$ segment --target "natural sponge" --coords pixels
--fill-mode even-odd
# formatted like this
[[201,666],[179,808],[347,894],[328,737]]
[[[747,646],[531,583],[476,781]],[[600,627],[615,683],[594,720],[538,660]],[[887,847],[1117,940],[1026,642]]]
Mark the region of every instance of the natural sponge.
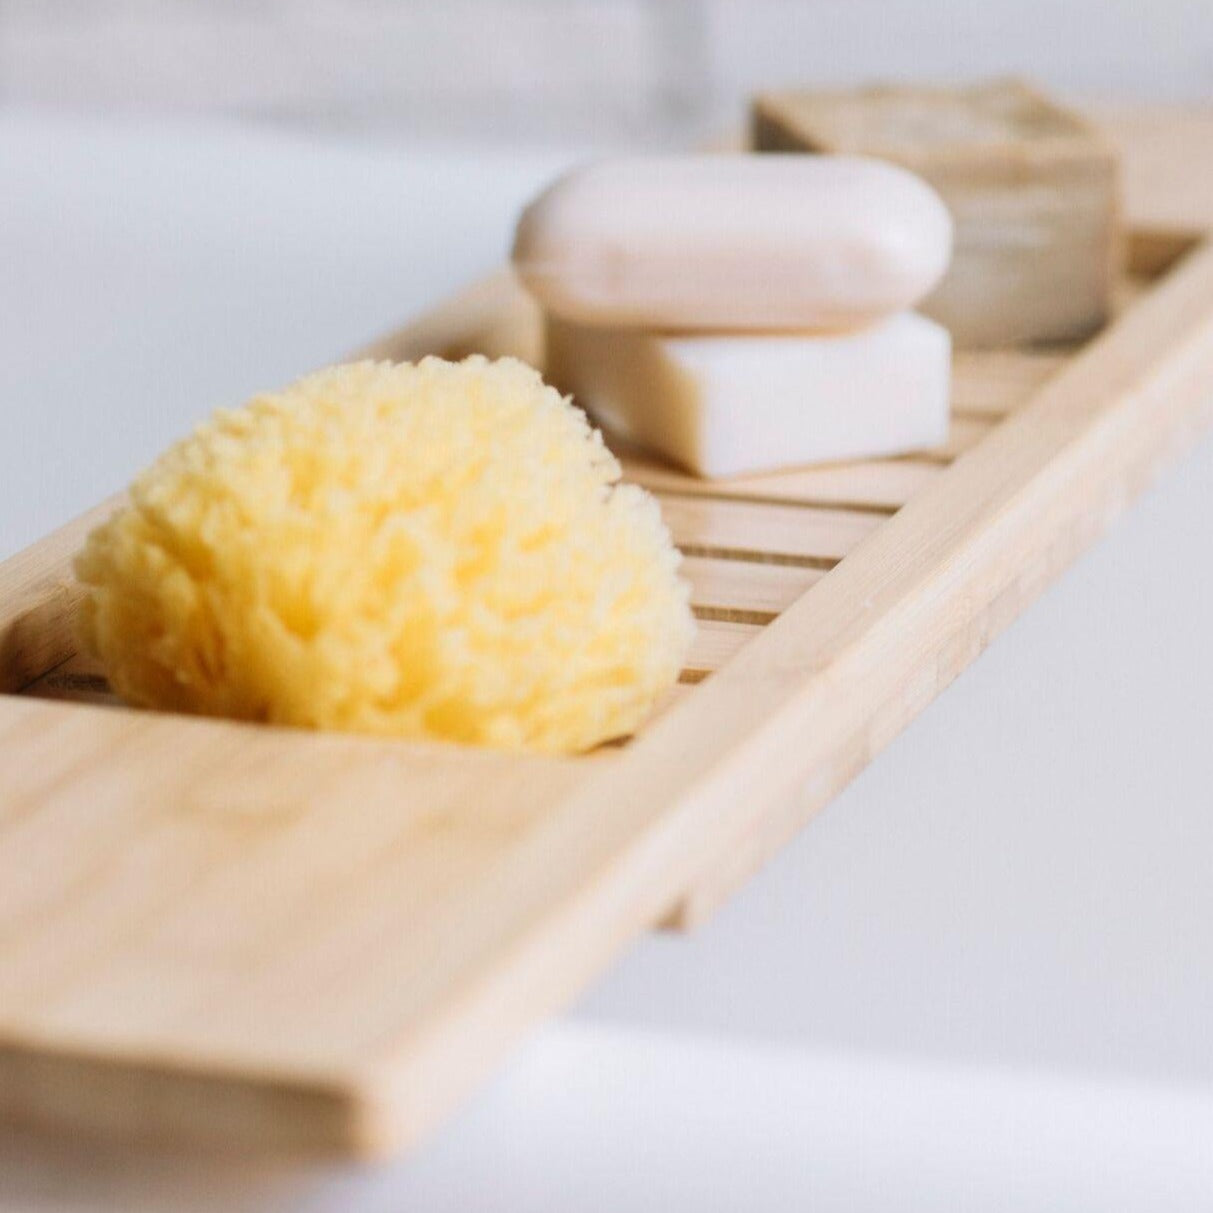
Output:
[[618,484],[620,467],[581,413],[522,362],[473,357],[457,364],[430,357],[415,365],[366,362],[334,367],[212,418],[138,477],[126,505],[91,535],[75,566],[88,591],[81,622],[83,642],[103,662],[115,691],[134,704],[277,723],[549,751],[576,751],[634,730],[660,693],[676,679],[693,631],[685,585],[677,578],[678,559],[654,500],[636,486]]

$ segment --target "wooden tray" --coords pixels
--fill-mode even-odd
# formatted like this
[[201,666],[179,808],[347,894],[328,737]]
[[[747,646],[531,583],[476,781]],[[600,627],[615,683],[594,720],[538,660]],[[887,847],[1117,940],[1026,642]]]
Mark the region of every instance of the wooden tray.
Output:
[[[708,484],[634,456],[627,473],[659,494],[693,582],[701,632],[679,690],[634,741],[578,759],[526,758],[137,712],[113,705],[102,676],[73,653],[70,557],[105,505],[0,566],[0,1070],[0,1113],[65,1128],[261,1147],[368,1153],[404,1146],[439,1121],[530,1024],[566,1003],[642,930],[698,922],[953,679],[1213,416],[1213,246],[1197,233],[1136,233],[1116,323],[1085,347],[966,355],[956,358],[954,426],[946,447],[919,455]],[[505,276],[484,284],[373,349],[377,354],[539,353],[536,312]]]

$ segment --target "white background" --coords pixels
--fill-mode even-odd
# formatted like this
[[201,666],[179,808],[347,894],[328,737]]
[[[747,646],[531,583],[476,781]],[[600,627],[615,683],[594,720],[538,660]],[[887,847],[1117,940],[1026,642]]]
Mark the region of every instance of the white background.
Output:
[[682,144],[735,119],[749,90],[781,84],[846,84],[877,77],[946,81],[1007,72],[1026,73],[1062,93],[1121,98],[1202,101],[1213,100],[1213,11],[1208,0],[0,0],[0,102],[86,108],[99,112],[221,112],[266,123],[321,126],[376,139],[431,137],[599,140]]

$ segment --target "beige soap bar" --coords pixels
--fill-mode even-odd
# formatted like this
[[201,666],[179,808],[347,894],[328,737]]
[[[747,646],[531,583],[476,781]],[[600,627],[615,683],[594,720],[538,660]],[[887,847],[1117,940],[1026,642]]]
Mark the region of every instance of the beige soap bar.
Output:
[[951,252],[951,221],[944,203],[926,183],[894,165],[863,158],[812,156],[779,157],[733,154],[660,156],[608,160],[571,171],[546,190],[522,213],[512,257],[520,278],[547,310],[575,323],[668,330],[835,330],[860,326],[915,305],[941,279]]
[[758,97],[753,106],[753,144],[759,151],[808,151],[872,155],[903,165],[930,182],[949,206],[956,226],[952,267],[921,310],[948,326],[957,345],[979,347],[1083,339],[1107,320],[1118,259],[1118,168],[1115,153],[1088,123],[1017,81],[1006,80],[955,90],[918,87],[882,87],[850,92],[777,92]]
[[547,378],[588,410],[606,428],[658,452],[701,476],[718,477],[801,464],[904,453],[941,444],[946,438],[949,419],[950,343],[946,329],[920,316],[904,312],[859,332],[834,335],[673,336],[581,326],[549,317]]

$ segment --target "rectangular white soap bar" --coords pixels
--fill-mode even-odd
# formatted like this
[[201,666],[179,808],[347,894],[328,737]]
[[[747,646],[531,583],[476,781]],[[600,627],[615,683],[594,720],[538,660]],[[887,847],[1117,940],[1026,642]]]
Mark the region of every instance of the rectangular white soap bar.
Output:
[[570,393],[607,429],[650,448],[702,476],[720,477],[793,465],[905,453],[938,445],[946,439],[949,421],[950,340],[946,329],[916,314],[902,313],[867,329],[841,335],[675,336],[580,326],[548,317],[546,377],[563,392]]

